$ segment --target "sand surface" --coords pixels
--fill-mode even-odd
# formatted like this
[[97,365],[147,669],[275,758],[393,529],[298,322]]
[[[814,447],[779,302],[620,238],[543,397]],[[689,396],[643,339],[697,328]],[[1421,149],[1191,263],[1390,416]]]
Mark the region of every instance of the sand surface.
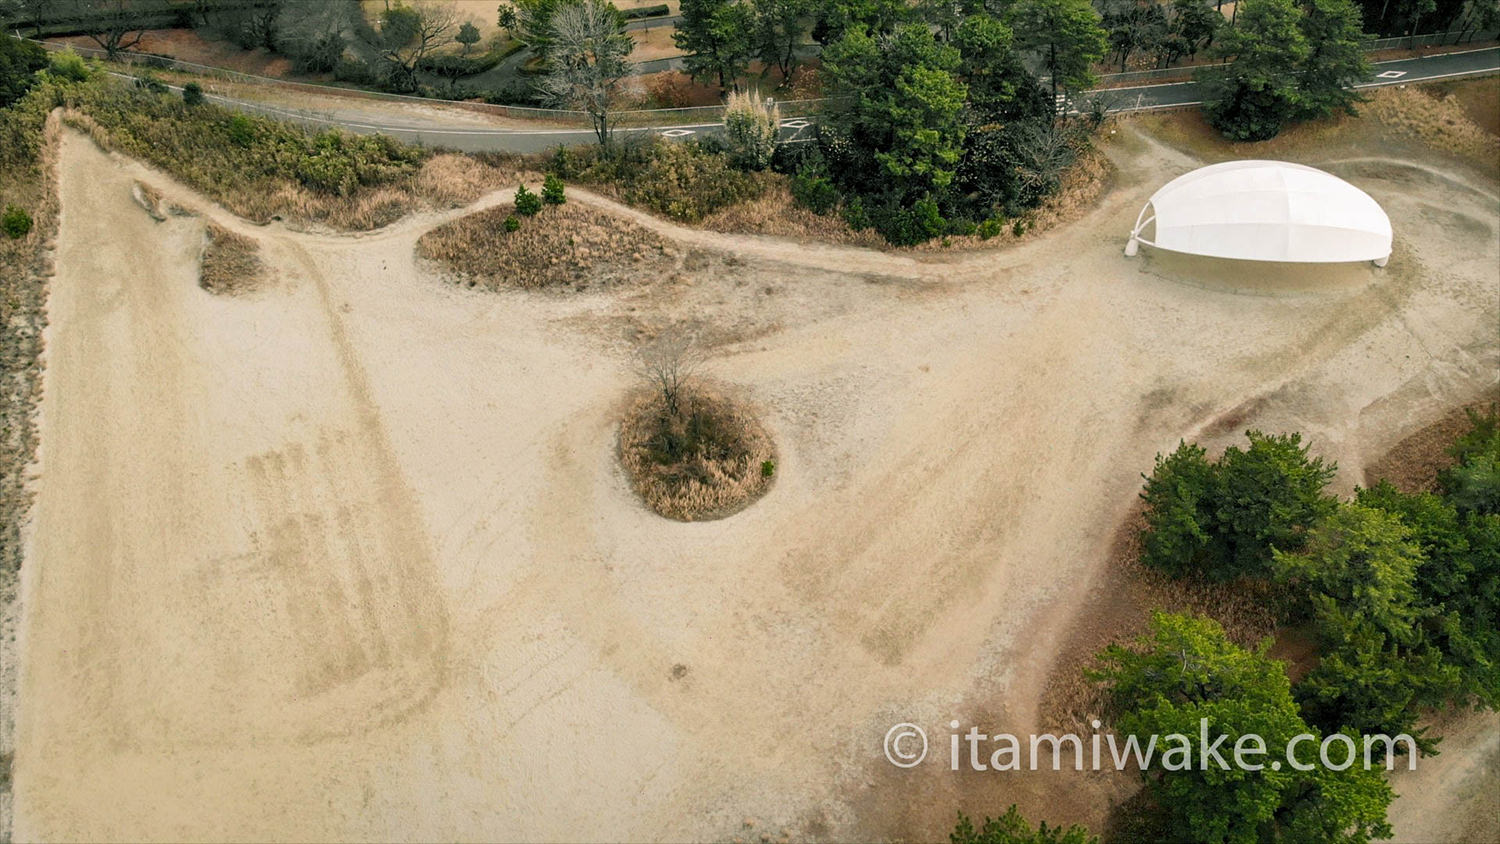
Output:
[[[1398,232],[1391,266],[1257,286],[1242,272],[1119,254],[1131,220],[1152,189],[1198,162],[1143,139],[1129,152],[1121,183],[1082,221],[1009,251],[923,258],[690,231],[622,210],[680,242],[732,256],[734,272],[585,295],[485,293],[447,285],[412,257],[418,235],[461,212],[422,215],[365,236],[312,235],[242,223],[169,180],[65,134],[58,272],[52,284],[37,504],[26,566],[14,829],[17,840],[654,839],[946,837],[956,808],[997,814],[1014,801],[1033,819],[1099,824],[1117,780],[1068,774],[1020,778],[948,773],[938,761],[904,772],[885,763],[880,740],[896,721],[924,724],[940,743],[949,719],[1027,733],[1053,657],[1154,454],[1189,436],[1222,446],[1246,426],[1300,431],[1341,466],[1342,491],[1397,438],[1497,383],[1500,270],[1494,189],[1466,174],[1374,161],[1325,164],[1386,204]],[[769,496],[727,521],[684,525],[654,517],[633,498],[612,457],[619,404],[635,385],[627,336],[641,327],[691,317],[739,327],[715,345],[709,374],[761,410],[782,458]],[[248,298],[214,298],[195,285],[202,218],[150,219],[129,197],[134,178],[260,242],[275,283]],[[1493,760],[1493,720],[1444,747],[1445,770],[1463,770],[1465,748]],[[1458,791],[1424,787],[1421,771],[1399,790],[1426,794],[1423,813],[1467,811]]]

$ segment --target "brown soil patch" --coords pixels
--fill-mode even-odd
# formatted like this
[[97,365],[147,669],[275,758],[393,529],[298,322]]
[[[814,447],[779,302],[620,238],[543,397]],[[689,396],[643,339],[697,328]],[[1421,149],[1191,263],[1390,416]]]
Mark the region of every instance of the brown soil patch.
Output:
[[640,282],[670,274],[677,265],[678,251],[670,242],[646,228],[585,205],[572,203],[546,207],[534,217],[519,217],[520,228],[513,232],[505,230],[505,220],[514,214],[509,204],[469,215],[425,233],[417,242],[417,254],[436,263],[472,287],[533,289],[570,287],[576,290]]
[[[637,398],[626,413],[619,434],[619,457],[636,492],[650,509],[664,517],[681,521],[703,521],[731,516],[763,496],[772,486],[775,468],[775,450],[767,433],[750,414],[725,397],[703,392],[692,392],[682,397],[680,414],[668,414],[660,395],[654,392]],[[664,453],[664,439],[696,440],[688,456],[675,460]]]
[[[1084,676],[1084,671],[1094,666],[1096,655],[1110,644],[1127,644],[1147,631],[1152,610],[1209,616],[1222,624],[1231,640],[1250,648],[1276,633],[1276,620],[1267,589],[1252,583],[1219,584],[1176,580],[1140,564],[1140,532],[1145,523],[1140,508],[1118,528],[1100,585],[1094,588],[1086,611],[1081,611],[1051,673],[1042,696],[1040,724],[1087,734],[1090,721],[1103,712],[1103,701],[1097,686]],[[1286,646],[1286,656],[1294,656],[1292,647]]]
[[1472,428],[1467,413],[1487,410],[1500,400],[1500,390],[1483,399],[1451,410],[1436,420],[1401,439],[1383,455],[1364,468],[1364,485],[1371,486],[1385,479],[1402,491],[1413,492],[1434,489],[1438,472],[1454,464],[1447,451],[1457,438]]
[[259,247],[254,239],[231,231],[210,221],[205,228],[205,241],[198,284],[205,290],[216,295],[238,295],[257,290],[265,281],[265,267],[259,256]]

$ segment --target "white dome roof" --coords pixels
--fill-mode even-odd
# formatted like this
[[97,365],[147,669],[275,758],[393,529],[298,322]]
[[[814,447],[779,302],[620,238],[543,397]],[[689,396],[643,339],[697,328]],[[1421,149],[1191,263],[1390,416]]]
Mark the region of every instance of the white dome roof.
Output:
[[[1207,166],[1177,177],[1154,193],[1147,204],[1155,218],[1142,211],[1132,238],[1166,250],[1231,259],[1291,262],[1334,262],[1375,261],[1383,264],[1391,252],[1392,232],[1389,218],[1373,198],[1348,182],[1315,168],[1279,161],[1243,160]],[[1139,236],[1154,218],[1155,230],[1151,241]]]

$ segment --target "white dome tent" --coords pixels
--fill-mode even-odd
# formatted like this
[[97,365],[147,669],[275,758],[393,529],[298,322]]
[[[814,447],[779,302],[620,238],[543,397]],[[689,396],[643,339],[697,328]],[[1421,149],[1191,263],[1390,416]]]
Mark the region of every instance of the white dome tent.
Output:
[[[1124,252],[1134,257],[1141,243],[1168,251],[1239,260],[1303,263],[1327,263],[1369,261],[1382,268],[1391,254],[1392,232],[1389,218],[1373,198],[1348,182],[1315,168],[1281,161],[1241,160],[1206,166],[1178,177],[1157,190],[1142,209]],[[1143,233],[1154,224],[1154,234],[1149,240]]]

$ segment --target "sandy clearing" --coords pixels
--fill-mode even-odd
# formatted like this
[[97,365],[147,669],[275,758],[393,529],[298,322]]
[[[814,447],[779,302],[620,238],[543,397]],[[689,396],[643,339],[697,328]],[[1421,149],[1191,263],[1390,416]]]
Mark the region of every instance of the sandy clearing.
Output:
[[[51,305],[39,494],[27,572],[15,798],[17,839],[686,839],[766,832],[835,839],[944,836],[955,808],[995,812],[1014,800],[1033,818],[1099,823],[1109,778],[953,776],[936,764],[895,772],[880,756],[885,728],[904,719],[939,729],[954,717],[1017,733],[1030,730],[1050,663],[1153,454],[1190,435],[1219,446],[1245,426],[1302,431],[1341,464],[1344,488],[1395,438],[1497,383],[1500,276],[1493,203],[1431,173],[1367,161],[1357,175],[1398,223],[1397,256],[1387,271],[1351,270],[1327,290],[1236,296],[1240,283],[1152,257],[1124,260],[1120,241],[1145,194],[1194,162],[1151,142],[1132,155],[1131,178],[1079,223],[1010,251],[930,259],[693,231],[621,210],[683,243],[739,255],[746,270],[678,286],[567,297],[466,292],[427,275],[412,257],[415,238],[453,213],[421,215],[367,236],[334,237],[247,226],[145,168],[107,156],[70,131],[62,149],[62,225]],[[667,320],[703,308],[726,315],[757,308],[772,327],[719,347],[711,373],[761,407],[782,456],[776,488],[756,506],[720,523],[674,524],[650,515],[632,497],[613,460],[614,415],[632,385],[622,323]],[[259,241],[280,285],[242,301],[212,298],[193,283],[201,220],[151,221],[128,197],[135,177]]]

